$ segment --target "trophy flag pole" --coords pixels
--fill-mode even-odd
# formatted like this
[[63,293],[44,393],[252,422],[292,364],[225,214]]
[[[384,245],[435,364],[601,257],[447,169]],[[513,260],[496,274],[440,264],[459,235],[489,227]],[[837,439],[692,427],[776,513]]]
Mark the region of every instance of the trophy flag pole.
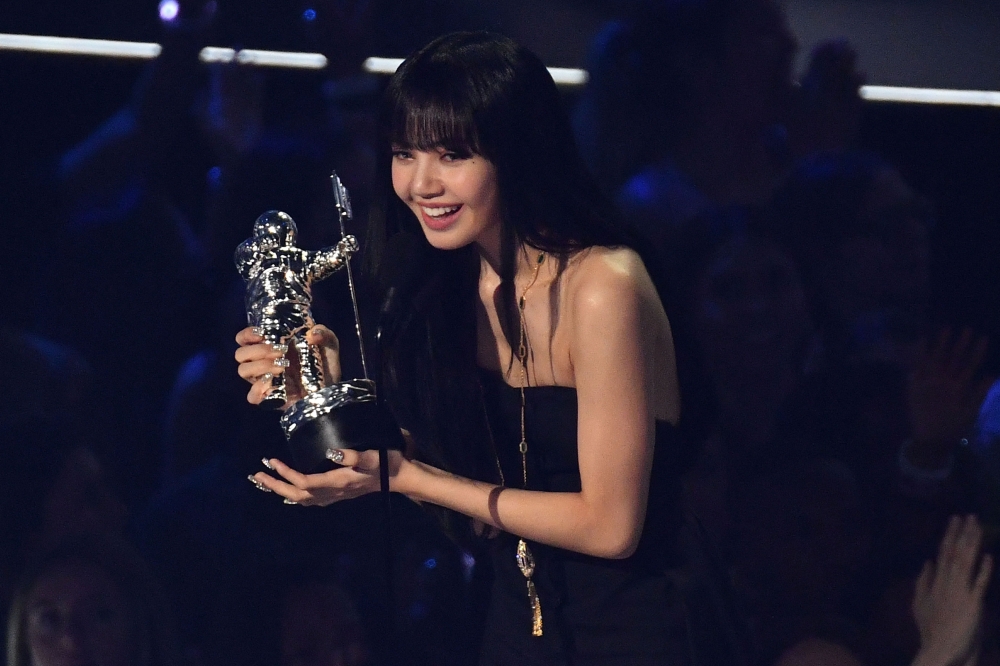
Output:
[[[349,195],[339,176],[333,171],[331,175],[331,180],[342,238],[346,237],[346,222],[353,219],[353,215]],[[350,258],[349,256],[345,262],[350,294],[354,313],[356,333],[358,340],[363,373],[365,380],[369,378],[364,342],[361,330],[360,315],[356,290]]]

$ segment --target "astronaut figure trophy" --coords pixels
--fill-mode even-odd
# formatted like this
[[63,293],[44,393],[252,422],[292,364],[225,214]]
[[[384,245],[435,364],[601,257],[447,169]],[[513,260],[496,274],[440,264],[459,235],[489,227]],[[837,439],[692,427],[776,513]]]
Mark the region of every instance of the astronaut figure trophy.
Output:
[[[359,249],[355,237],[345,233],[345,222],[352,218],[348,194],[335,173],[332,177],[342,238],[336,245],[316,251],[303,250],[297,246],[297,227],[290,215],[277,211],[264,212],[254,223],[252,236],[238,247],[235,254],[235,263],[246,284],[246,306],[249,325],[257,328],[266,343],[294,348],[299,360],[298,380],[304,395],[287,409],[280,420],[298,466],[305,471],[314,471],[321,467],[331,448],[353,448],[356,443],[349,441],[352,428],[335,410],[375,401],[375,385],[367,376],[363,342],[361,348],[365,378],[338,382],[326,386],[320,352],[306,341],[306,332],[315,324],[310,309],[312,301],[311,286],[342,269],[347,270],[359,340],[361,336],[350,258]],[[271,390],[262,405],[280,410],[287,402],[286,372],[271,377]]]

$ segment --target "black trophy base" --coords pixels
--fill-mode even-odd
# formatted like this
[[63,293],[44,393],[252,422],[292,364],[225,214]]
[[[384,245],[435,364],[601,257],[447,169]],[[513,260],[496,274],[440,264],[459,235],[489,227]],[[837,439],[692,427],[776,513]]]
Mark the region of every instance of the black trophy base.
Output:
[[401,433],[391,417],[375,400],[364,402],[348,403],[325,414],[301,422],[288,437],[289,445],[296,468],[305,473],[316,473],[326,471],[336,466],[328,458],[328,450],[337,449],[372,450],[382,448],[401,449],[404,444]]

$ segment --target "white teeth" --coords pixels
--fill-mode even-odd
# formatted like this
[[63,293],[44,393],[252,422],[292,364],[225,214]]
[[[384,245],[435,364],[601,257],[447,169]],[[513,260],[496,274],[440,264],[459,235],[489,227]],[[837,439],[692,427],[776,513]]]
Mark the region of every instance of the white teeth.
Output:
[[422,207],[422,209],[429,217],[442,217],[458,210],[461,206],[452,206],[450,207]]

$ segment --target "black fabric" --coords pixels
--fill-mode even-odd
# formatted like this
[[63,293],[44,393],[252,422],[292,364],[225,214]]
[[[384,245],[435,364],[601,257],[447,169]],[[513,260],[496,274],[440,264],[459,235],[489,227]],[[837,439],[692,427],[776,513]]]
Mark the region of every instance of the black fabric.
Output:
[[[679,482],[670,465],[679,447],[674,427],[658,421],[653,469],[646,520],[637,553],[624,560],[605,560],[531,542],[530,546],[536,561],[535,581],[543,610],[544,636],[531,636],[531,615],[525,580],[515,562],[516,537],[505,533],[487,543],[494,569],[494,584],[480,662],[482,666],[550,664],[582,666],[692,664],[690,621],[684,597],[688,586],[680,566],[684,557],[678,539],[682,523]],[[551,386],[526,388],[525,416],[528,447],[528,489],[551,491],[579,491],[581,483],[577,456],[577,402],[575,389]],[[519,389],[508,386],[498,373],[480,373],[486,410],[497,454],[508,487],[521,487],[522,471],[519,451],[521,402]]]

